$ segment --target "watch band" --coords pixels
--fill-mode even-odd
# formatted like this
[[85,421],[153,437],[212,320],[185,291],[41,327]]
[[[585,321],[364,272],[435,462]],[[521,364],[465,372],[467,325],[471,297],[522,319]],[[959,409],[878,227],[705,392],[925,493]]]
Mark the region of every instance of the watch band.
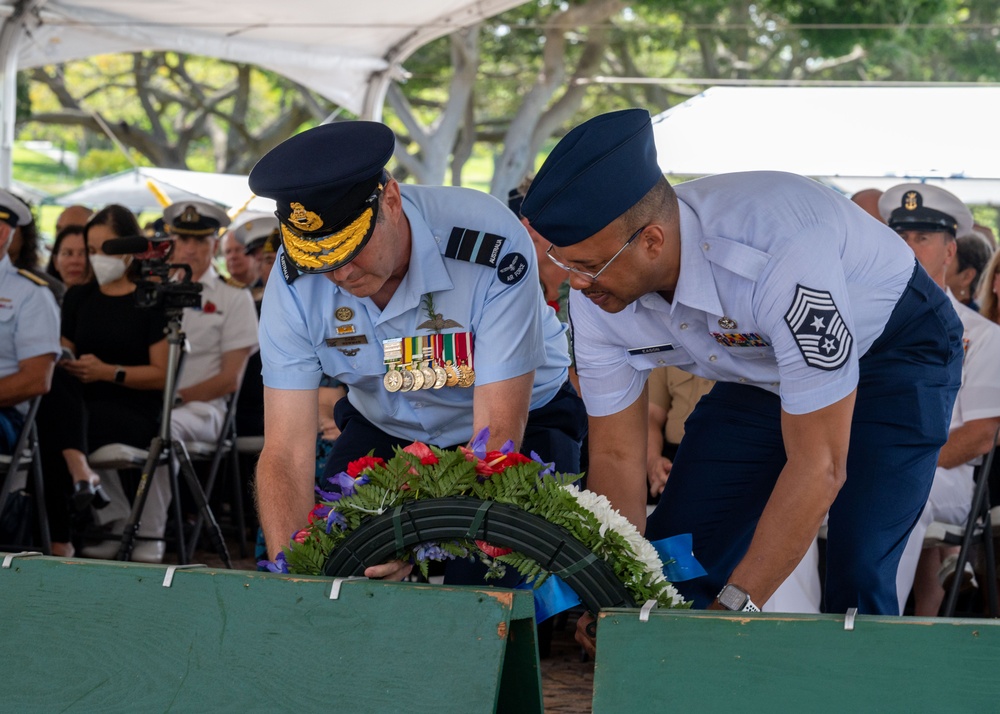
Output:
[[123,384],[125,380],[126,376],[126,371],[122,366],[118,365],[115,369],[114,378],[114,383],[119,384]]

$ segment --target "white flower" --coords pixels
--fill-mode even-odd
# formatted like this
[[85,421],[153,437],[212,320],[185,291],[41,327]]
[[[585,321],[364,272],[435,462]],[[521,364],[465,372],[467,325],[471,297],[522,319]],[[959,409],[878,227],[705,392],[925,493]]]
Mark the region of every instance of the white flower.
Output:
[[624,539],[635,557],[644,567],[646,571],[645,584],[649,586],[663,585],[661,595],[674,604],[683,603],[683,599],[672,585],[667,582],[663,574],[663,564],[658,554],[651,544],[639,533],[635,526],[616,510],[606,497],[588,490],[581,490],[573,484],[568,484],[562,487],[573,495],[579,505],[595,516],[600,525],[599,532],[602,539],[610,528]]

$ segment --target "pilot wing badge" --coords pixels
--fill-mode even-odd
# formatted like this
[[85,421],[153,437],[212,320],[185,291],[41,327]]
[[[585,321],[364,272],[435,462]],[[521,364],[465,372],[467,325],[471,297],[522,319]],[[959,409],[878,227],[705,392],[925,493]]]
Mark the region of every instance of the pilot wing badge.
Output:
[[838,369],[847,362],[853,342],[853,337],[841,316],[831,294],[827,291],[817,290],[797,285],[792,305],[784,317],[807,364],[816,368],[830,371]]

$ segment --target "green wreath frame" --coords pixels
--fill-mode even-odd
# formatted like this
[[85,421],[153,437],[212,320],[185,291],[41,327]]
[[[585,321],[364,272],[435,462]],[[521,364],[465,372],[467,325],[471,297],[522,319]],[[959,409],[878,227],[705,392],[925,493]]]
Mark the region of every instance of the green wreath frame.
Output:
[[484,540],[493,545],[510,548],[534,560],[545,570],[560,577],[574,590],[588,610],[595,613],[605,608],[630,608],[636,606],[626,587],[607,564],[565,529],[514,505],[462,496],[407,501],[380,515],[367,519],[330,552],[323,569],[325,575],[333,577],[361,576],[365,568],[385,562],[401,555],[409,548],[423,543],[456,540]]

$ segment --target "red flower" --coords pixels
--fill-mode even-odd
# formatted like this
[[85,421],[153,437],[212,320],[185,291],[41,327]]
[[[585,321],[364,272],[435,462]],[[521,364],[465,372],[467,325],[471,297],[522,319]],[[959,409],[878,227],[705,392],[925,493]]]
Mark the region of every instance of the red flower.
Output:
[[426,444],[416,441],[411,444],[403,448],[403,451],[419,458],[422,465],[432,465],[437,464],[439,460],[430,448]]
[[304,544],[308,538],[309,534],[309,529],[302,529],[294,534],[293,539],[296,543]]
[[217,311],[217,307],[214,303],[210,301],[206,301],[203,307],[203,312],[208,314],[213,313]]
[[[489,476],[502,472],[507,468],[518,464],[531,463],[531,459],[517,452],[506,453],[499,451],[490,451],[486,453],[485,458],[476,462],[476,473],[481,476]],[[466,458],[471,461],[476,458],[473,454],[463,449],[466,454]]]
[[474,540],[478,548],[489,557],[494,558],[511,553],[513,549],[495,546],[483,540]]
[[347,469],[347,474],[352,478],[356,479],[367,469],[385,465],[385,461],[382,458],[370,456],[364,456],[349,463]]

